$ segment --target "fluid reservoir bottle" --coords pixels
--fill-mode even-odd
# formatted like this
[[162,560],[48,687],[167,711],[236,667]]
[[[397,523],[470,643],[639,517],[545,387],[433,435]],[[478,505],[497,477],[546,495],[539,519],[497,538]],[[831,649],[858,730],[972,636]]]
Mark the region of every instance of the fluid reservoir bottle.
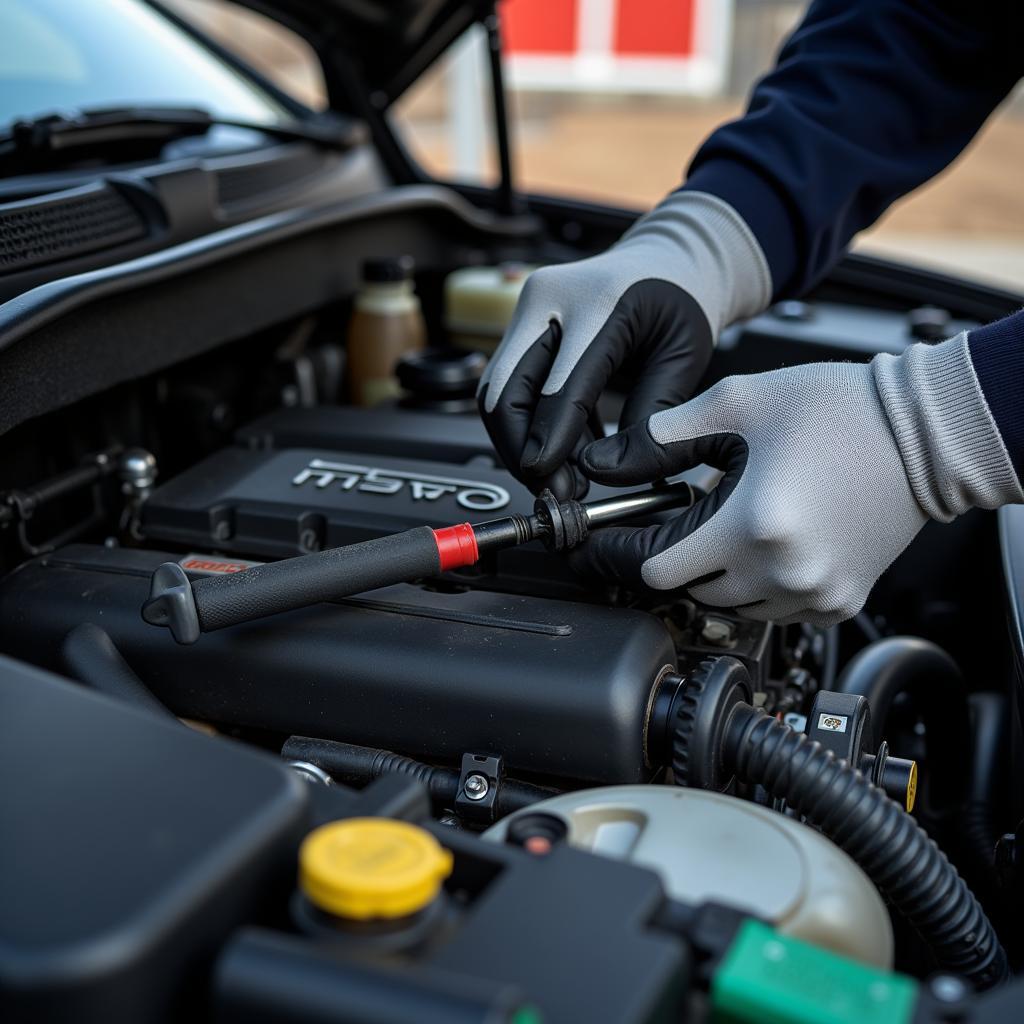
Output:
[[484,839],[502,842],[511,840],[531,851],[531,842],[550,846],[552,818],[561,819],[566,841],[572,846],[651,868],[661,876],[668,895],[693,907],[710,900],[745,910],[768,922],[779,932],[882,969],[892,968],[893,936],[890,917],[876,889],[854,860],[821,834],[791,818],[739,798],[682,787],[641,785],[598,788],[561,795],[534,805],[497,823],[484,833]]
[[354,818],[323,824],[306,837],[299,852],[299,889],[292,904],[292,915],[298,927],[307,934],[361,956],[389,957],[406,955],[431,943],[443,933],[453,914],[442,885],[452,870],[453,856],[426,830],[407,822],[378,818]]
[[526,279],[534,267],[518,263],[506,263],[499,266],[467,267],[455,271],[448,276],[445,283],[445,326],[452,344],[458,347],[492,353],[501,339],[507,328]]
[[419,300],[413,289],[411,259],[404,257],[367,261],[363,267],[363,283],[355,298],[347,339],[347,368],[350,399],[356,405],[373,405],[399,394],[401,390],[394,370],[403,355],[424,349],[426,342],[426,328]]

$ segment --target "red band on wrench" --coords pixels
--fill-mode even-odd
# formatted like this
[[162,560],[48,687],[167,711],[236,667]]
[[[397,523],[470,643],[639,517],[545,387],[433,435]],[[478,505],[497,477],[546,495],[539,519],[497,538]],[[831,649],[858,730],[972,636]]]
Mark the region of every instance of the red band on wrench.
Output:
[[437,545],[440,562],[440,572],[475,564],[479,556],[477,541],[471,524],[464,523],[432,531]]

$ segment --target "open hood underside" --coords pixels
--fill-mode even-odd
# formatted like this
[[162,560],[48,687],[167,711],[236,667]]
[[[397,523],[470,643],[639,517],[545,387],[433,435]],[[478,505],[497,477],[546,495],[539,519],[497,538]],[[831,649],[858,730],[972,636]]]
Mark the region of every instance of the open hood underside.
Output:
[[355,65],[368,91],[384,95],[389,103],[398,96],[460,35],[474,22],[489,13],[492,5],[461,0],[236,0],[242,4],[287,26],[307,40],[327,63],[334,64],[338,56]]

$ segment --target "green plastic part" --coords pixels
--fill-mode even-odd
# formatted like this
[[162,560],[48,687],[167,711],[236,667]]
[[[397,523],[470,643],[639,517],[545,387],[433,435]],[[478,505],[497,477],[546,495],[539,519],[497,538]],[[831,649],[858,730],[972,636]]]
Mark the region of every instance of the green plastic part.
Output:
[[531,1005],[524,1005],[514,1012],[510,1019],[510,1024],[543,1024],[543,1017],[539,1009]]
[[711,997],[714,1024],[910,1024],[917,998],[917,984],[909,977],[872,968],[798,940],[781,935],[759,921],[746,921],[713,979]]

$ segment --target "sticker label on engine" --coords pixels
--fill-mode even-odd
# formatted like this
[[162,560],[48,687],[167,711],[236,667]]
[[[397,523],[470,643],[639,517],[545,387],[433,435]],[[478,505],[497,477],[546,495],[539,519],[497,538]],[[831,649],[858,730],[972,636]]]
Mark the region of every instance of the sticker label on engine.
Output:
[[819,715],[818,728],[827,731],[839,733],[847,732],[848,716],[845,716],[823,713]]
[[238,559],[226,559],[195,553],[191,553],[182,557],[178,564],[187,572],[200,575],[216,575],[237,573],[265,563]]

